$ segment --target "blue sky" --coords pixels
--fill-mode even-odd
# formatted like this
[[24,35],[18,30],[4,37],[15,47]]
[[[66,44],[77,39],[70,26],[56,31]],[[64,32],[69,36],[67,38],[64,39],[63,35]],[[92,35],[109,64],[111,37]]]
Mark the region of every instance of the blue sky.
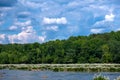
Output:
[[116,31],[120,30],[120,1],[118,0],[0,0],[0,43],[4,44],[7,43],[30,43],[37,42],[42,43],[50,40],[61,39],[66,39],[71,36],[86,35],[92,34],[95,33],[101,33],[105,32]]

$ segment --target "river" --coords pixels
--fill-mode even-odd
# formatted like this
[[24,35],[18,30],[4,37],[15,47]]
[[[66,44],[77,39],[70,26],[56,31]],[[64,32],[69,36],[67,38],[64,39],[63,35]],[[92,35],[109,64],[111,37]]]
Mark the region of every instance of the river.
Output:
[[109,76],[110,80],[114,80],[116,77],[120,76],[120,72],[103,72],[99,73],[91,72],[90,73],[84,72],[60,72],[46,71],[30,71],[16,70],[10,70],[4,69],[6,70],[0,70],[0,80],[93,80],[93,78],[95,74],[100,74],[105,76]]

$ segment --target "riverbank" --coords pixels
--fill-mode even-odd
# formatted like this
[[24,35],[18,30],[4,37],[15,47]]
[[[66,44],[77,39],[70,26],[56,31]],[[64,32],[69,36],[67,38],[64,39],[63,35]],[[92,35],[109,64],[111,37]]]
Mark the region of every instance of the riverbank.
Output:
[[41,71],[45,70],[60,71],[72,71],[87,72],[120,72],[120,64],[0,64],[0,69],[12,69],[13,70],[14,69],[23,70],[38,71],[43,70]]

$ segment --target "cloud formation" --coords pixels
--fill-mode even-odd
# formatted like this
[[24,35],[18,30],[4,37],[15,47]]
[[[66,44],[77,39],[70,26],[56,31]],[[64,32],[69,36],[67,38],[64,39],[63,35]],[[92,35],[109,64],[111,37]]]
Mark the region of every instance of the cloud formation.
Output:
[[43,24],[67,24],[67,19],[65,17],[57,18],[48,18],[44,17],[43,20]]
[[111,13],[112,14],[106,15],[105,16],[105,21],[114,21],[114,19],[115,15]]
[[40,43],[44,42],[45,38],[45,36],[37,36],[35,31],[34,31],[32,26],[29,26],[21,32],[17,34],[11,35],[8,36],[9,41],[12,43],[26,43],[31,42],[29,43],[36,42],[40,42]]
[[120,13],[119,15],[120,11],[119,7],[120,3],[119,0],[88,0],[45,0],[0,0],[0,43],[26,43],[41,42],[39,43],[45,42],[50,40],[61,39],[66,39],[71,36],[84,35],[88,35],[92,33],[100,33],[104,32],[115,31],[120,29]]
[[47,29],[45,30],[49,30],[58,31],[58,26],[49,26],[45,28]]

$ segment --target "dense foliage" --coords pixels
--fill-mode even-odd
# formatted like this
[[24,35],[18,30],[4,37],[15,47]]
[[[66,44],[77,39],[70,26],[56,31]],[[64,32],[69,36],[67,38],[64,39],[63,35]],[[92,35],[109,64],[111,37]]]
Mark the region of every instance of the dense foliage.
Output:
[[120,31],[116,32],[113,32],[113,31],[109,33],[97,34],[92,34],[88,36],[81,36],[73,37],[73,36],[66,40],[60,40],[50,41],[45,43],[39,44],[40,43],[26,44],[0,44],[0,62],[1,64],[14,63],[120,63]]

